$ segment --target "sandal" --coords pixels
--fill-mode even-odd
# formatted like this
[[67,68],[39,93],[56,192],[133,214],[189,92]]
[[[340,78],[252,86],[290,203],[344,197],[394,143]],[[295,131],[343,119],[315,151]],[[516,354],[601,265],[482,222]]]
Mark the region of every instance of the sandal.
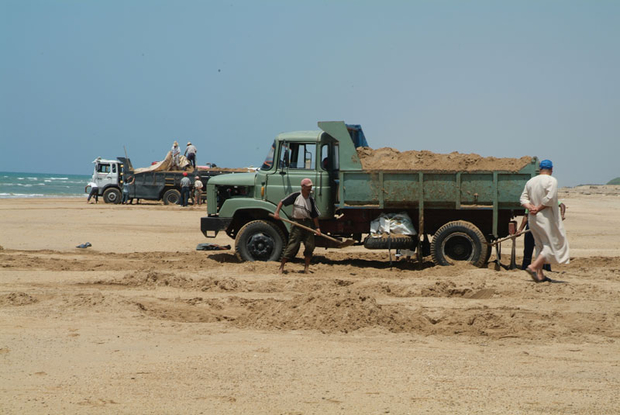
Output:
[[545,281],[543,280],[539,280],[535,271],[532,271],[528,266],[525,270],[536,283],[539,283]]

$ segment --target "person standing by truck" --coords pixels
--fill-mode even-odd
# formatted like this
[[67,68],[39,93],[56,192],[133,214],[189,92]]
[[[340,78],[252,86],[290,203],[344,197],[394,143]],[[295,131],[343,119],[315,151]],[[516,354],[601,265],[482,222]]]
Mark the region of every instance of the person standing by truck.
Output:
[[[533,236],[531,232],[529,232],[528,217],[529,211],[526,210],[525,214],[522,219],[521,223],[517,232],[519,234],[525,231],[523,246],[524,244],[523,255],[523,259],[521,267],[522,270],[526,270],[531,263],[533,254],[535,247],[535,241]],[[560,203],[559,206],[562,220],[565,220],[566,207],[564,203]],[[546,271],[551,271],[551,267],[550,264],[545,264],[542,269]]]
[[98,203],[98,184],[93,181],[91,181],[85,188],[85,193],[90,186],[90,190],[89,195],[87,199],[87,204],[90,203],[91,198],[94,197],[95,199],[95,203]]
[[539,165],[540,171],[539,175],[532,178],[527,182],[520,198],[521,205],[529,210],[528,219],[528,224],[533,235],[538,256],[525,270],[535,282],[542,282],[547,280],[542,271],[544,263],[568,264],[570,260],[569,253],[569,247],[562,221],[557,190],[557,180],[552,176],[553,166],[551,160],[542,160]]
[[188,142],[184,154],[195,170],[196,166],[196,156],[197,150],[195,146],[190,142]]
[[202,194],[203,184],[199,176],[195,176],[194,189],[194,199],[195,203],[199,206],[201,206],[202,202]]
[[121,203],[122,204],[130,203],[131,204],[129,196],[130,190],[130,185],[133,184],[135,179],[134,176],[129,176],[129,178],[123,182],[122,194],[122,198]]
[[186,176],[188,176],[187,172],[183,172],[183,177],[180,182],[181,188],[181,205],[182,207],[186,207],[188,205],[188,201],[190,193],[191,183],[190,179]]
[[313,186],[311,179],[305,177],[301,182],[301,191],[293,193],[280,201],[277,206],[274,216],[275,219],[280,220],[279,212],[283,206],[288,206],[293,205],[292,220],[307,227],[311,227],[314,225],[315,232],[314,233],[296,226],[292,227],[288,243],[284,252],[279,270],[283,274],[285,263],[295,256],[299,248],[302,241],[304,244],[304,254],[305,262],[304,273],[308,273],[310,264],[315,246],[314,234],[321,235],[318,219],[319,212],[314,199],[310,194]]

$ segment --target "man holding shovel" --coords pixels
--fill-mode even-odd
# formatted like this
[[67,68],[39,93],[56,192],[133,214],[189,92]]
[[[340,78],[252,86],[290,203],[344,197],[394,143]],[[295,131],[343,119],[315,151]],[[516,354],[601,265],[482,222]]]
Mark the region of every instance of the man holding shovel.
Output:
[[321,236],[321,232],[319,225],[318,217],[320,213],[317,208],[315,201],[310,194],[312,189],[313,184],[310,178],[304,178],[301,182],[301,191],[293,193],[279,202],[273,216],[276,220],[281,220],[279,213],[282,207],[293,205],[292,218],[295,222],[306,227],[312,228],[314,224],[314,232],[309,231],[297,226],[292,227],[288,243],[284,252],[279,269],[280,273],[283,273],[285,263],[293,257],[299,249],[301,242],[304,242],[304,252],[305,264],[304,273],[308,273],[310,264],[315,246],[314,234]]

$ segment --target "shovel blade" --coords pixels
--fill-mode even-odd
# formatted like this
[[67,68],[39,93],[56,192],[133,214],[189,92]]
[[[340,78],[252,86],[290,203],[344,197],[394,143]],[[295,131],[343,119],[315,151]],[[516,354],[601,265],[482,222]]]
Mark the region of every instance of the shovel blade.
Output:
[[354,245],[356,241],[351,239],[347,239],[349,240],[345,240],[341,242],[340,241],[338,248],[343,248],[348,247]]

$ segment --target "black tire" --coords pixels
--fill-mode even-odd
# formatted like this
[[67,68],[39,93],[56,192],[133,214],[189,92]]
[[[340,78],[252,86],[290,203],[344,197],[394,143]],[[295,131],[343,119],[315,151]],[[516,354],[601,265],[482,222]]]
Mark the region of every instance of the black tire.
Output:
[[164,194],[162,198],[164,205],[171,205],[177,204],[179,203],[181,199],[181,195],[179,191],[175,189],[168,189]]
[[492,248],[490,245],[486,244],[486,248],[483,247],[484,259],[483,259],[481,267],[486,266],[484,265],[488,264],[490,258],[492,254]]
[[121,201],[121,193],[119,189],[113,188],[109,188],[104,191],[103,196],[104,202],[106,203],[119,204]]
[[431,244],[431,253],[434,264],[445,266],[454,264],[461,261],[468,262],[478,267],[483,267],[488,260],[490,252],[490,247],[481,231],[476,226],[469,222],[463,221],[453,221],[442,226],[434,235]]
[[269,222],[261,220],[257,220],[248,223],[241,228],[237,234],[235,241],[235,249],[238,257],[243,261],[278,261],[283,254],[285,237],[282,231],[275,225]]
[[411,236],[405,235],[391,235],[388,242],[388,237],[382,237],[374,238],[370,236],[364,240],[364,247],[367,249],[406,249],[415,250],[417,242],[415,238]]

